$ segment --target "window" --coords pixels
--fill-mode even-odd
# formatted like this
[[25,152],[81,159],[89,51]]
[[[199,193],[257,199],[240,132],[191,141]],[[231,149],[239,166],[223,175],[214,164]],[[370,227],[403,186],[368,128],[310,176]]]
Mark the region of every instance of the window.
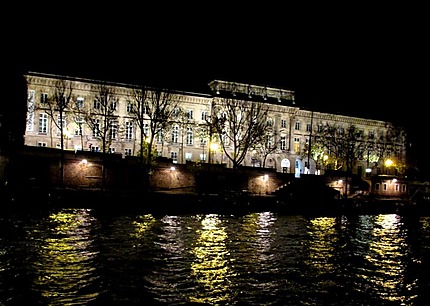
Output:
[[164,134],[163,131],[159,131],[157,134],[157,141],[158,143],[162,143],[164,138]]
[[273,119],[272,118],[268,118],[266,122],[267,124],[267,126],[272,127],[273,125]]
[[94,100],[93,108],[96,110],[100,110],[101,108],[101,104],[99,100],[97,99]]
[[173,116],[174,118],[178,118],[180,113],[180,109],[179,108],[175,108],[173,111]]
[[387,185],[385,182],[383,185],[383,191],[387,191]]
[[208,118],[208,112],[204,111],[202,111],[201,114],[201,119],[202,121],[206,121]]
[[133,104],[131,102],[127,102],[126,108],[126,112],[129,113],[131,113],[133,110]]
[[177,152],[173,152],[172,150],[171,154],[171,158],[174,162],[177,161],[177,154],[178,156]]
[[280,141],[280,149],[282,150],[286,150],[286,138],[285,136],[281,136]]
[[399,184],[395,184],[395,191],[398,192],[399,192]]
[[47,104],[48,102],[48,94],[46,93],[41,93],[40,99],[40,103],[43,104]]
[[81,124],[78,124],[76,128],[75,127],[75,131],[74,135],[77,136],[82,136],[83,134],[83,129]]
[[82,136],[83,134],[83,129],[84,119],[82,117],[78,116],[76,117],[75,118],[76,127],[75,130],[75,136]]
[[113,121],[111,121],[110,124],[110,138],[113,139],[117,139],[118,133],[118,126],[117,122]]
[[57,136],[61,136],[61,135],[62,130],[64,135],[64,133],[66,128],[66,124],[64,116],[63,119],[62,117],[61,119],[59,114],[57,117],[57,124],[58,122],[57,129]]
[[193,145],[193,132],[191,128],[187,128],[186,140],[186,144],[189,145]]
[[41,134],[47,134],[47,133],[48,115],[45,113],[43,113],[39,115],[39,128],[38,132]]
[[295,125],[295,130],[300,130],[300,122],[296,122]]
[[283,119],[281,121],[281,128],[286,128],[287,126],[287,120]]
[[128,148],[127,147],[124,151],[124,155],[127,156],[131,156],[132,154],[132,149]]
[[319,133],[323,132],[323,126],[324,125],[320,124],[318,125],[317,126],[317,132]]
[[205,162],[206,160],[206,154],[205,153],[201,153],[200,156],[200,160],[201,162]]
[[295,153],[299,153],[300,151],[300,138],[296,137],[294,139],[294,151]]
[[406,184],[402,184],[402,192],[406,192]]
[[76,101],[76,106],[79,110],[83,108],[84,104],[84,98],[82,97],[78,97]]
[[307,124],[306,127],[306,132],[311,132],[312,130],[312,125],[311,124]]
[[108,149],[108,153],[112,154],[115,153],[115,148],[111,147]]
[[375,190],[378,191],[380,190],[380,185],[381,184],[377,183],[375,185]]
[[101,149],[97,146],[94,146],[90,145],[90,148],[91,152],[99,152],[100,150]]
[[94,124],[92,133],[92,137],[95,138],[99,137],[100,125],[100,120],[98,119],[96,119]]
[[110,107],[111,111],[116,111],[117,109],[117,102],[116,100],[112,100],[110,104]]
[[132,122],[128,121],[126,122],[125,123],[125,139],[128,140],[132,140],[133,138],[133,126]]
[[187,118],[189,119],[193,119],[193,110],[188,110],[187,113]]
[[190,161],[192,160],[192,153],[188,152],[186,152],[185,155],[185,160]]
[[38,142],[37,145],[39,147],[47,147],[47,143],[45,142]]
[[174,126],[172,129],[172,137],[171,139],[172,143],[178,143],[179,135],[179,128],[178,126]]
[[149,125],[148,123],[144,123],[143,126],[143,133],[144,137],[148,137],[149,135]]
[[373,130],[369,130],[371,131],[368,131],[368,135],[369,139],[374,139],[375,135],[375,132]]

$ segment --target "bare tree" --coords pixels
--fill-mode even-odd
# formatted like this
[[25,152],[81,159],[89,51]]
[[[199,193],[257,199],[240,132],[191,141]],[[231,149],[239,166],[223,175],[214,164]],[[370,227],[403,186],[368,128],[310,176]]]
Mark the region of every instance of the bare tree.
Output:
[[66,122],[67,111],[73,99],[73,90],[72,83],[65,80],[60,79],[55,82],[55,84],[52,95],[47,96],[47,98],[42,101],[38,105],[37,109],[42,109],[48,116],[51,120],[52,124],[51,131],[51,138],[53,137],[52,128],[56,127],[57,131],[56,135],[60,137],[60,149],[63,150],[64,148],[64,139],[66,135],[65,130],[67,125]]
[[60,137],[61,162],[60,163],[60,183],[63,187],[64,179],[64,139],[69,137],[65,131],[67,125],[66,121],[67,111],[73,99],[73,90],[72,83],[63,79],[58,79],[55,83],[52,95],[46,96],[46,98],[38,104],[38,109],[43,109],[44,111],[51,120],[52,125],[51,128],[51,142],[53,142],[53,128],[56,127],[57,131],[56,135]]
[[227,157],[233,164],[233,169],[237,169],[244,159],[248,151],[252,146],[254,142],[259,140],[265,135],[267,128],[267,120],[268,106],[262,103],[225,98],[220,98],[214,106],[213,112],[212,124],[218,136],[223,150]]
[[91,130],[94,138],[98,139],[101,144],[101,152],[103,153],[102,160],[102,175],[101,188],[105,188],[106,176],[105,154],[110,152],[110,147],[114,139],[120,139],[119,132],[120,130],[118,116],[115,112],[117,108],[118,99],[113,88],[104,84],[97,84],[96,93],[94,100],[93,105],[86,105],[82,114],[86,123]]
[[257,156],[261,157],[262,161],[262,167],[265,168],[267,158],[270,154],[274,153],[278,150],[279,146],[279,141],[277,141],[277,134],[273,127],[273,123],[270,119],[267,123],[264,133],[258,136],[255,140],[252,145],[252,149],[256,151]]
[[101,146],[101,153],[108,153],[112,140],[118,138],[119,125],[118,116],[115,112],[117,107],[118,99],[113,88],[103,84],[99,84],[97,87],[97,91],[95,96],[93,105],[86,105],[85,111],[82,113],[84,117],[85,122],[91,130],[95,138],[99,139]]
[[[140,131],[140,145],[141,149],[139,155],[140,161],[147,166],[149,172],[150,171],[153,154],[153,145],[156,137],[164,138],[164,134],[171,123],[174,113],[177,108],[178,101],[178,97],[170,91],[157,89],[149,89],[144,86],[142,86],[133,90],[133,94],[129,97],[128,102],[130,105],[129,113],[131,117],[136,123]],[[146,141],[147,145],[143,145]]]
[[398,126],[394,126],[389,124],[385,133],[381,133],[378,135],[372,135],[369,141],[368,159],[372,162],[376,164],[381,161],[384,162],[388,159],[395,159],[393,166],[398,172],[402,173],[405,171],[406,167],[405,161],[400,159],[400,156],[402,156],[402,152],[400,152],[405,137],[406,137],[404,129]]

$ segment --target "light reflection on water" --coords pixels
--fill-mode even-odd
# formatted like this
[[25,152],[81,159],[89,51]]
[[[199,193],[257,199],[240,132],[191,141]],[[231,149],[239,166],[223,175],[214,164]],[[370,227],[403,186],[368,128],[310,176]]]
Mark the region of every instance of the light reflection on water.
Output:
[[430,217],[399,216],[395,214],[327,217],[281,216],[270,212],[256,213],[240,216],[210,214],[204,215],[157,216],[126,213],[117,215],[105,214],[89,209],[58,209],[33,215],[22,213],[0,216],[0,304],[32,304],[55,305],[136,305],[146,302],[173,305],[185,304],[190,302],[205,304],[324,305],[364,305],[377,304],[412,305],[424,301],[429,297],[430,247]]

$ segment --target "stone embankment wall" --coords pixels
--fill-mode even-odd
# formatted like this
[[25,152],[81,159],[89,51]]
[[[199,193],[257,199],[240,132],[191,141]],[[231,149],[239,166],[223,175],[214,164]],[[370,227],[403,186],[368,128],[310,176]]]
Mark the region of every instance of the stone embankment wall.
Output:
[[[232,190],[246,191],[252,194],[268,194],[274,191],[291,179],[291,175],[278,173],[273,169],[268,169],[248,167],[242,167],[235,170],[228,168],[221,164],[197,164],[193,163],[181,164],[175,164],[168,160],[163,160],[159,162],[152,168],[149,182],[145,182],[144,176],[145,170],[136,157],[124,158],[118,154],[111,154],[104,156],[100,153],[65,151],[62,155],[59,149],[27,147],[16,153],[7,163],[3,163],[3,171],[8,171],[2,176],[14,186],[37,188],[54,188],[62,186],[69,188],[92,189],[104,188],[110,190],[134,190],[149,187],[144,185],[148,183],[151,190],[162,190],[204,193],[220,193]],[[63,164],[63,171],[60,169]]]

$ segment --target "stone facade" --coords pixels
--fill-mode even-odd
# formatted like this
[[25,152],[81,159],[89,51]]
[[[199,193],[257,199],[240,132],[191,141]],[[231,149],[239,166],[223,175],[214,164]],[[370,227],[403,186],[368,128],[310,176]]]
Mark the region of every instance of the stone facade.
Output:
[[[192,115],[190,123],[196,127],[204,123],[203,118],[205,114],[211,114],[214,99],[217,99],[220,92],[232,94],[239,99],[250,99],[254,101],[267,102],[270,107],[269,118],[273,123],[276,142],[282,137],[287,140],[285,146],[268,155],[266,162],[266,168],[271,168],[280,173],[307,174],[315,174],[317,168],[314,161],[303,156],[303,150],[312,138],[311,131],[316,129],[317,125],[327,123],[344,126],[353,125],[367,134],[383,135],[387,130],[390,123],[382,121],[319,112],[310,110],[302,109],[295,103],[293,91],[236,83],[232,83],[221,81],[214,81],[209,84],[211,90],[210,94],[184,92],[176,92],[180,107]],[[96,92],[96,86],[101,83],[113,88],[117,97],[117,105],[116,112],[121,124],[132,121],[127,112],[127,99],[132,93],[134,85],[130,84],[107,83],[101,81],[75,78],[37,73],[28,73],[25,77],[27,81],[28,97],[27,127],[25,133],[25,146],[44,146],[59,149],[61,137],[51,118],[45,116],[45,128],[41,129],[41,117],[45,112],[42,99],[53,95],[56,81],[63,79],[70,83],[73,90],[73,99],[80,99],[84,103],[93,103]],[[185,141],[187,131],[186,127],[179,127],[179,141],[173,142],[155,143],[155,148],[160,156],[173,159],[175,164],[184,164],[188,162],[219,164],[229,168],[233,166],[222,150],[210,151],[208,138],[199,140],[195,133],[192,141]],[[93,137],[90,129],[83,125],[82,137],[77,131],[77,124],[66,114],[65,120],[64,149],[72,151],[82,150],[89,151],[100,147],[99,140]],[[138,130],[135,126],[132,139],[126,139],[119,137],[110,144],[110,151],[120,155],[124,158],[128,155],[136,156],[138,152],[140,135]],[[361,160],[354,164],[353,172],[363,177],[370,162]],[[261,167],[261,160],[256,161],[251,151],[245,158],[242,165],[247,166]],[[406,156],[405,143],[401,143],[398,153],[399,157],[403,162]],[[371,174],[376,174],[379,166],[374,166]]]

